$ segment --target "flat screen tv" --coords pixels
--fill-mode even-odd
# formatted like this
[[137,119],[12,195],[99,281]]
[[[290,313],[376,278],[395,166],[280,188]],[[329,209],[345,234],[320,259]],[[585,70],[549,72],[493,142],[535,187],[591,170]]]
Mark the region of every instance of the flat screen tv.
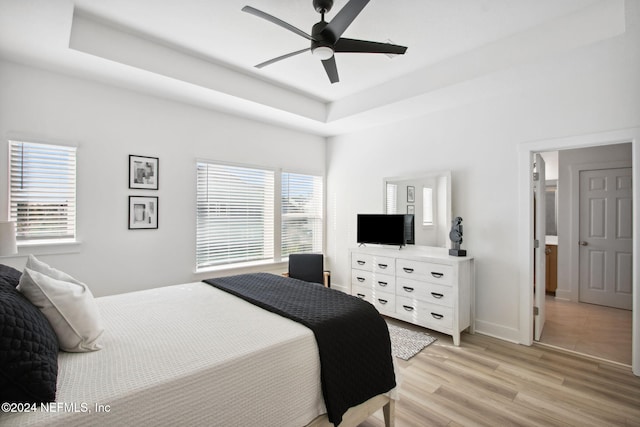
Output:
[[358,214],[357,219],[357,243],[362,244],[376,244],[405,246],[403,245],[414,243],[414,215],[394,214],[387,215],[383,214]]

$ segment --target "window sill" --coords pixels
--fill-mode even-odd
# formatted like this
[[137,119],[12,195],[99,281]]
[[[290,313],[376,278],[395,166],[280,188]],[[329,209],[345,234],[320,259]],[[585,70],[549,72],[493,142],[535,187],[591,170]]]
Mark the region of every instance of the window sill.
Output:
[[196,274],[216,273],[235,274],[239,274],[252,272],[277,271],[281,270],[283,267],[285,270],[288,264],[287,261],[278,261],[268,260],[266,261],[259,261],[240,263],[230,264],[201,268],[196,268],[194,272]]
[[10,258],[25,257],[31,254],[36,256],[41,255],[66,254],[80,253],[81,242],[77,241],[58,241],[56,242],[26,242],[18,244],[18,253],[16,254],[2,257],[3,258]]

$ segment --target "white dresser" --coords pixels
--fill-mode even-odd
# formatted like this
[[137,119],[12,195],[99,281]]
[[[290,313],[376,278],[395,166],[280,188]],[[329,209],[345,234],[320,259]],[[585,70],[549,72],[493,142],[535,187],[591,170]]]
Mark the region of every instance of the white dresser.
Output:
[[460,344],[460,332],[468,328],[473,334],[474,304],[474,260],[470,257],[457,257],[449,256],[446,249],[425,247],[396,249],[359,247],[351,250],[351,293],[372,303],[381,314],[451,335],[456,346]]

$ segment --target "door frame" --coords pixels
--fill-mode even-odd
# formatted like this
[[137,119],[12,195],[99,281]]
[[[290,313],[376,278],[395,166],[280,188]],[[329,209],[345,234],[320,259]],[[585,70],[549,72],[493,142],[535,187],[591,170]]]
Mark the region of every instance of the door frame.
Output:
[[520,143],[518,147],[518,199],[519,203],[518,218],[518,252],[520,277],[519,330],[521,344],[533,345],[533,304],[534,300],[533,289],[533,204],[531,190],[533,184],[532,164],[534,153],[625,143],[632,143],[633,211],[633,279],[632,340],[632,369],[634,374],[640,376],[640,285],[639,281],[640,265],[640,150],[638,146],[640,142],[640,127],[553,139],[540,140]]
[[[574,165],[570,166],[570,184],[572,198],[571,201],[571,211],[580,214],[580,198],[579,194],[580,184],[580,173],[584,171],[594,170],[627,168],[632,168],[632,177],[634,177],[633,172],[633,163],[630,159],[626,161],[605,162]],[[580,289],[579,282],[580,276],[579,247],[570,247],[571,264],[569,271],[571,283],[576,284],[568,294],[562,289],[559,296],[566,296],[572,301],[579,302],[579,295]],[[572,221],[570,233],[570,242],[578,242],[580,239],[579,221]],[[635,194],[632,190],[632,194],[635,199]],[[633,204],[634,210],[635,213],[635,204]],[[636,237],[634,232],[633,238]]]

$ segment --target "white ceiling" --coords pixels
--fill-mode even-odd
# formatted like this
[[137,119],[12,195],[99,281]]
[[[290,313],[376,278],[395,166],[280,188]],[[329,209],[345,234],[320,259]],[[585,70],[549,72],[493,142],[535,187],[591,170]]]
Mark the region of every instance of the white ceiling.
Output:
[[[372,0],[342,36],[351,38],[395,43],[408,46],[407,54],[390,58],[382,54],[336,54],[340,83],[330,84],[319,61],[308,52],[258,70],[254,65],[277,56],[307,47],[307,40],[269,22],[241,11],[243,5],[249,5],[275,16],[309,33],[319,17],[309,0],[0,0],[0,57],[109,83],[326,135],[349,131],[386,120],[395,120],[416,113],[415,97],[423,97],[419,110],[440,108],[451,101],[458,83],[485,78],[479,85],[492,85],[485,76],[500,72],[619,33],[622,0]],[[336,0],[333,8],[326,18],[328,22],[348,1]],[[440,92],[444,87],[452,90],[446,97]]]

